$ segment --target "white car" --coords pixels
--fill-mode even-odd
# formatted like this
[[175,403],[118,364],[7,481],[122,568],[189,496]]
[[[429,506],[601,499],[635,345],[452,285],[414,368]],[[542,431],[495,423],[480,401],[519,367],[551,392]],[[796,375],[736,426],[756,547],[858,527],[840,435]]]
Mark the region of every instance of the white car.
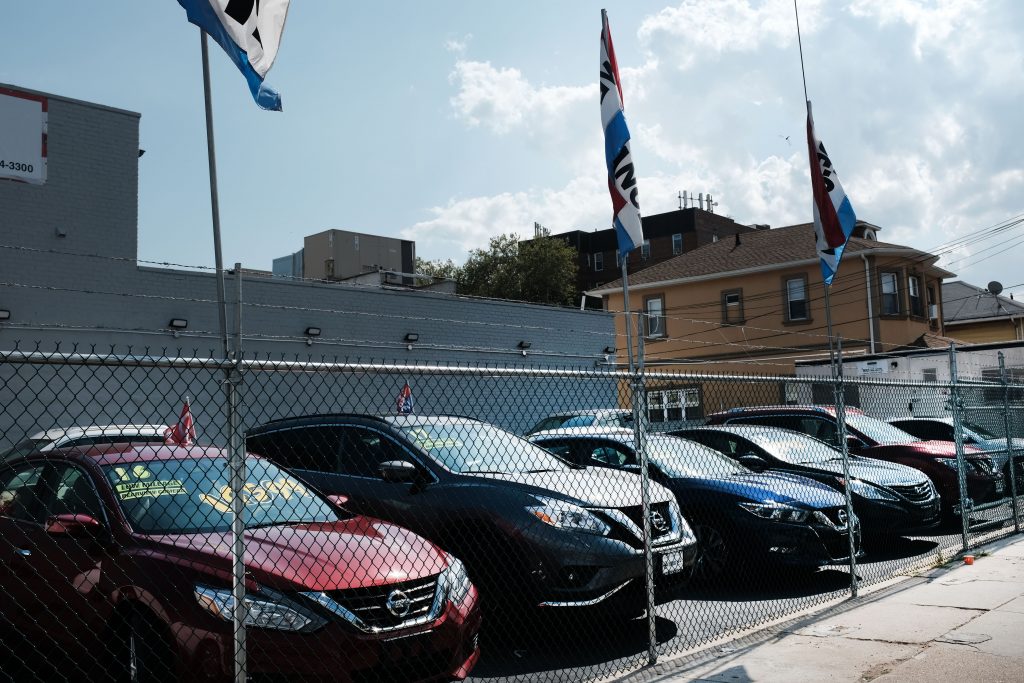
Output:
[[630,409],[591,409],[589,410],[567,411],[550,415],[544,418],[527,431],[526,436],[542,431],[561,428],[584,427],[608,427],[633,428],[633,415]]
[[36,433],[26,438],[0,454],[0,461],[34,452],[43,452],[66,447],[129,442],[134,443],[164,443],[167,425],[148,425],[106,425],[58,427]]

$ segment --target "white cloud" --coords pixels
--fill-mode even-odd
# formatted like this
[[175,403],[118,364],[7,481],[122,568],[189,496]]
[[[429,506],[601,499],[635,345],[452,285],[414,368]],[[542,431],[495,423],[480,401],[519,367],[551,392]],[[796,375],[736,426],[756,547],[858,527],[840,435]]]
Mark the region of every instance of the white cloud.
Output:
[[[759,50],[765,44],[786,47],[796,41],[796,26],[792,3],[788,0],[770,0],[758,3],[747,0],[685,0],[676,7],[669,7],[643,20],[638,33],[640,40],[655,50],[660,49],[660,41],[665,40],[665,49],[675,54],[677,67],[687,69],[700,58],[728,52],[751,52]],[[800,7],[801,31],[806,35],[814,32],[821,24],[822,0],[805,0]]]
[[484,125],[496,133],[503,134],[523,125],[544,126],[557,119],[570,107],[582,101],[597,101],[597,82],[587,86],[534,87],[516,68],[495,68],[488,62],[458,60],[448,80],[460,88],[450,102],[457,116],[472,126]]
[[905,23],[913,29],[915,34],[913,47],[916,57],[920,60],[927,52],[936,51],[944,52],[955,62],[963,55],[962,47],[977,27],[976,17],[984,11],[984,4],[977,0],[933,0],[925,2],[918,0],[854,0],[848,9],[853,16],[874,18],[883,26],[899,22]]
[[450,39],[445,42],[445,49],[449,52],[462,55],[466,52],[469,43],[473,38],[472,34],[467,34],[460,39],[454,38]]

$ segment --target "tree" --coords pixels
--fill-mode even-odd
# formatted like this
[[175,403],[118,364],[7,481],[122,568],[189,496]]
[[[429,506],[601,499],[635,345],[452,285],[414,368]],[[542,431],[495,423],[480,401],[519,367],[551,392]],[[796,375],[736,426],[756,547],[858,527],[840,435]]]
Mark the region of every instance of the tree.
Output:
[[454,263],[451,259],[430,261],[417,257],[415,267],[416,273],[426,275],[436,279],[441,279],[458,280],[462,269]]
[[541,238],[520,243],[514,233],[491,238],[488,250],[472,250],[458,278],[458,292],[464,294],[550,304],[573,304],[576,294],[577,251],[560,240],[549,238]]

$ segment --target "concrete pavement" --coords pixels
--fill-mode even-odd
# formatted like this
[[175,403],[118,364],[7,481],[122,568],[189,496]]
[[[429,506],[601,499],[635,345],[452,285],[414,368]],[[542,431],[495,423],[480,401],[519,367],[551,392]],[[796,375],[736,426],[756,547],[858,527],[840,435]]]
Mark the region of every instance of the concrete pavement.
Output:
[[804,681],[903,683],[947,681],[1024,682],[1024,536],[1018,535],[977,548],[973,566],[958,561],[789,624],[754,642],[719,649],[675,662],[667,661],[622,679],[631,683],[661,683],[689,681],[724,683],[760,683]]

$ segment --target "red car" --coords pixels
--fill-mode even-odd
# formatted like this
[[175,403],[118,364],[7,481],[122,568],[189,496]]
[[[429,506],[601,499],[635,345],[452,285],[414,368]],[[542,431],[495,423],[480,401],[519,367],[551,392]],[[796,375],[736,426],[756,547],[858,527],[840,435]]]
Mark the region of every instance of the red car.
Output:
[[[960,499],[956,454],[953,444],[941,441],[921,441],[907,433],[856,408],[845,407],[848,451],[853,454],[914,467],[930,478],[939,492],[947,519],[959,515]],[[735,408],[710,415],[707,420],[707,425],[741,424],[779,427],[804,433],[817,438],[838,449],[841,445],[838,438],[838,421],[835,409],[829,406],[784,405]],[[968,446],[964,447],[966,488],[972,506],[1003,498],[1004,484],[990,457],[979,449]]]
[[[0,467],[0,593],[5,601],[0,618],[0,655],[15,658],[28,673],[55,654],[81,668],[68,678],[84,680],[112,674],[118,680],[227,679],[233,672],[230,507],[228,457],[218,448],[117,444],[83,449],[64,449],[14,458]],[[346,512],[270,462],[249,455],[245,488],[248,674],[274,674],[286,679],[348,681],[464,679],[478,659],[477,636],[481,622],[477,593],[460,562],[426,540],[399,526]],[[33,644],[32,651],[13,646],[13,642]]]

